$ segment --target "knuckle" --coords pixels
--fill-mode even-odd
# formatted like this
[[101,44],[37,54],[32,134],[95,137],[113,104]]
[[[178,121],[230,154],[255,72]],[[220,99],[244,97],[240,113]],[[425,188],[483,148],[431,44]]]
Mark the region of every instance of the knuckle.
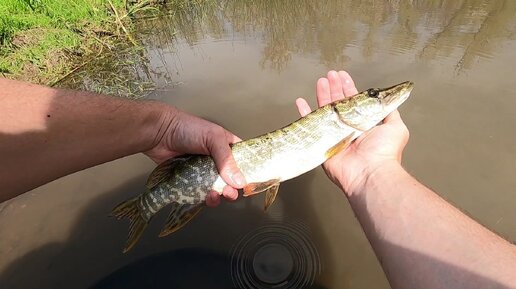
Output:
[[225,131],[220,126],[216,126],[214,127],[209,129],[206,133],[206,138],[208,143],[211,148],[216,148],[217,145],[220,145],[221,142],[225,142]]

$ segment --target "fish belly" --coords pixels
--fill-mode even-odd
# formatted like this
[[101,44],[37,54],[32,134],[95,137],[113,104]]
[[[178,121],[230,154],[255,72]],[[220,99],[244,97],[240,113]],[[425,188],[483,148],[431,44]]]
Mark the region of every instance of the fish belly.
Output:
[[253,176],[254,182],[261,182],[273,179],[278,179],[281,181],[285,181],[294,178],[307,172],[317,167],[326,161],[328,158],[327,152],[330,149],[346,137],[352,134],[352,132],[342,131],[340,134],[326,135],[313,142],[309,143],[303,149],[294,149],[282,152],[275,157],[261,170]]

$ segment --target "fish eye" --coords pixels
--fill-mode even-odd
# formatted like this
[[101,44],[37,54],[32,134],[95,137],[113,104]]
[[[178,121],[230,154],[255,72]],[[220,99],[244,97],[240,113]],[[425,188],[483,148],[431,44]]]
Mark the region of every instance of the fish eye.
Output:
[[377,98],[379,94],[379,91],[376,89],[371,89],[373,88],[367,90],[367,92],[369,97]]

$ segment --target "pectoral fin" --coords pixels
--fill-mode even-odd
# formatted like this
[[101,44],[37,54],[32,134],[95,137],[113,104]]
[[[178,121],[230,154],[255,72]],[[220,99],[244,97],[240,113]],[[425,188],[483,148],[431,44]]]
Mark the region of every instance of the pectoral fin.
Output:
[[243,188],[244,194],[243,194],[245,197],[260,193],[265,191],[269,189],[274,186],[279,186],[279,179],[273,179],[265,182],[255,183],[249,183]]
[[178,230],[195,217],[201,210],[204,206],[204,204],[183,204],[181,205],[175,202],[174,201],[172,210],[167,219],[164,227],[158,237],[163,237],[168,235]]
[[351,143],[354,139],[354,133],[351,134],[332,147],[327,151],[325,155],[328,159],[330,158],[341,151],[347,148]]

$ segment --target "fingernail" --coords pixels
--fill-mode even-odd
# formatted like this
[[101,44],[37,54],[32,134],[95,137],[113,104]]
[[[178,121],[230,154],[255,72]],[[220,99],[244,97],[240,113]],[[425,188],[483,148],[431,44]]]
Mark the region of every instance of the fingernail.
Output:
[[235,184],[240,187],[244,186],[246,181],[245,180],[244,176],[240,173],[235,173],[237,174],[231,174],[230,177]]

